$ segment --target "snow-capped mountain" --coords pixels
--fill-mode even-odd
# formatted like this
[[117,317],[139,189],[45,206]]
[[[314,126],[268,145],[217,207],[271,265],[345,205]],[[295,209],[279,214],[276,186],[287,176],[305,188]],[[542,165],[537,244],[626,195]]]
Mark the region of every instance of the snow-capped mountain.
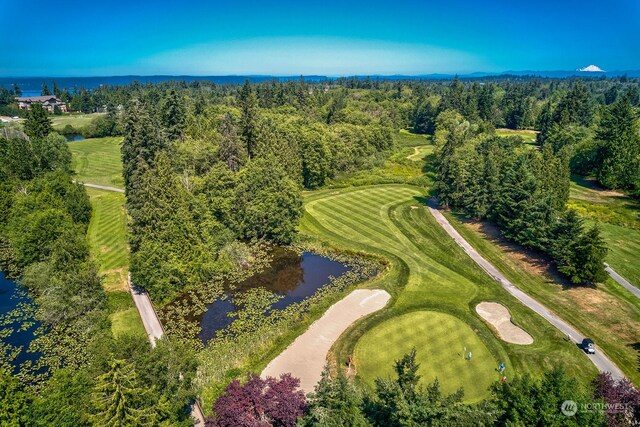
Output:
[[589,65],[589,66],[582,68],[578,68],[577,71],[582,72],[606,72],[603,70],[595,65]]

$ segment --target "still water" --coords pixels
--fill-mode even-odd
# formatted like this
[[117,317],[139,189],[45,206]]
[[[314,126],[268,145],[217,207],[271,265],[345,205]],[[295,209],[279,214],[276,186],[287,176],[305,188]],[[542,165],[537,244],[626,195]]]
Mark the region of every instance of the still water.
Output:
[[[35,323],[24,331],[20,330],[21,320],[9,322],[0,324],[0,330],[9,329],[13,331],[7,336],[0,333],[2,343],[15,347],[22,347],[21,351],[13,362],[14,367],[18,367],[20,363],[29,360],[35,360],[36,355],[32,353],[27,353],[26,349],[34,337],[34,332],[37,327],[37,323]],[[0,272],[0,320],[14,312],[22,305],[31,304],[32,302],[25,289],[13,281],[6,278],[4,273]],[[27,319],[29,322],[33,319]]]
[[[320,288],[330,282],[330,276],[338,277],[351,269],[342,263],[310,252],[303,252],[302,256],[291,250],[275,247],[272,253],[273,260],[270,266],[262,272],[253,276],[238,284],[232,292],[242,292],[252,288],[262,287],[282,296],[271,308],[275,309],[283,309],[312,295]],[[217,331],[229,326],[233,319],[228,317],[228,313],[232,312],[236,309],[229,298],[207,305],[207,310],[202,316],[200,323],[201,327],[200,338],[204,343],[215,337]],[[227,296],[233,295],[230,291]]]

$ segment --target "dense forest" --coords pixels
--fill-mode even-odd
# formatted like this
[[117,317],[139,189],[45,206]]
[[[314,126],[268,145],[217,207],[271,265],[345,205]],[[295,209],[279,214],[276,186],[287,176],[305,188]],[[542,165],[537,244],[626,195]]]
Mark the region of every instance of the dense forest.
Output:
[[[251,262],[262,253],[262,243],[287,244],[296,241],[296,229],[302,215],[302,191],[340,185],[344,177],[379,166],[393,153],[400,128],[434,136],[436,178],[431,195],[453,210],[496,223],[507,239],[552,257],[560,272],[575,284],[592,285],[604,279],[603,261],[607,250],[596,225],[587,225],[567,204],[571,174],[595,177],[601,186],[640,197],[640,86],[637,80],[623,79],[576,79],[494,78],[482,80],[426,81],[348,78],[319,82],[292,81],[237,85],[218,85],[202,81],[77,89],[51,89],[75,111],[104,113],[90,125],[87,136],[123,136],[121,150],[127,203],[132,281],[148,290],[155,303],[165,304],[184,292],[251,269]],[[111,336],[108,317],[110,308],[85,239],[92,210],[84,187],[74,184],[70,152],[64,138],[52,130],[48,114],[36,105],[27,113],[23,129],[0,133],[0,269],[23,284],[34,297],[33,315],[40,324],[33,350],[42,353],[37,363],[11,376],[10,349],[1,348],[0,425],[109,425],[106,420],[116,417],[125,425],[188,425],[190,419],[184,409],[197,393],[192,381],[197,367],[192,349],[168,337],[152,353],[146,341]],[[410,356],[396,364],[397,380],[379,380],[375,394],[360,397],[344,378],[326,378],[311,401],[292,398],[292,411],[310,425],[368,425],[402,425],[462,423],[539,423],[543,393],[554,393],[552,387],[575,387],[561,371],[549,371],[541,381],[525,378],[493,390],[495,399],[476,407],[461,404],[462,394],[442,396],[436,383],[419,390],[413,361]],[[495,128],[536,130],[536,144],[524,144],[518,137],[497,137]],[[13,99],[21,90],[0,88],[0,114],[16,114]],[[294,379],[263,383],[256,379],[247,381],[255,389],[287,391]],[[225,399],[221,400],[210,425],[235,425],[232,412],[223,422]],[[606,397],[605,380],[581,396]],[[290,418],[272,416],[274,425],[293,425]],[[232,383],[227,393],[243,394],[240,383]],[[589,418],[582,425],[597,425],[602,420]]]

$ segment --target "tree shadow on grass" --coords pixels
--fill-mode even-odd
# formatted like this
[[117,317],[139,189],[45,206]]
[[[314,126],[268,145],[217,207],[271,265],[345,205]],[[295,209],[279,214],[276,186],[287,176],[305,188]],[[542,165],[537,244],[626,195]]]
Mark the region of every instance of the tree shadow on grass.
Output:
[[640,373],[640,342],[635,342],[637,343],[630,344],[630,348],[631,346],[637,353],[637,364],[636,368]]

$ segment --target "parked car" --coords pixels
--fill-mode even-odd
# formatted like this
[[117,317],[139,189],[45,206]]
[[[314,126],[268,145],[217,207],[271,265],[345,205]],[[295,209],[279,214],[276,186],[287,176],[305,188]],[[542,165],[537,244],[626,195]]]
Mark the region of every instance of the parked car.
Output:
[[586,338],[582,340],[581,346],[584,351],[589,354],[594,354],[595,352],[595,346],[594,342],[590,339]]

